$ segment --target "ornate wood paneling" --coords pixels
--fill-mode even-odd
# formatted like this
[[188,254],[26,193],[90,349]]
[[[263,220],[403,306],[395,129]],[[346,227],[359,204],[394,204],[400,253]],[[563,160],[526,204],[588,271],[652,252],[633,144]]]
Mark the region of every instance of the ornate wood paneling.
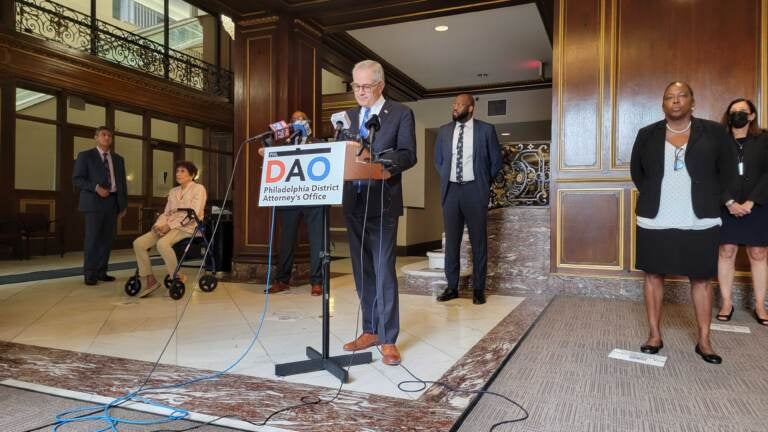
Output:
[[143,202],[129,202],[126,209],[126,213],[122,218],[118,218],[117,233],[119,236],[128,235],[137,235],[142,234],[142,212]]
[[[602,270],[619,270],[623,268],[623,252],[624,190],[620,188],[569,188],[558,190],[557,197],[559,211],[556,232],[558,250],[557,267]],[[597,243],[601,247],[593,247]]]
[[[695,93],[695,116],[718,120],[728,102],[737,97],[753,98],[758,104],[762,126],[768,118],[768,0],[673,2],[662,0],[638,2],[614,0],[560,0],[556,2],[553,65],[553,141],[552,150],[553,192],[557,198],[552,204],[552,272],[621,276],[640,276],[635,266],[635,226],[634,205],[637,193],[628,175],[630,154],[638,129],[662,118],[661,98],[664,87],[671,81],[682,80],[690,83]],[[737,263],[738,276],[747,276],[748,261],[741,251]]]
[[[19,200],[19,209],[20,213],[43,214],[50,222],[56,219],[56,199],[45,199],[23,198]],[[56,224],[51,224],[49,227],[49,232],[56,232]]]
[[[320,49],[319,32],[311,26],[289,17],[270,16],[266,17],[247,17],[238,23],[238,31],[233,52],[233,64],[236,78],[235,89],[235,140],[236,146],[248,137],[266,131],[270,122],[288,119],[291,113],[298,109],[305,111],[311,118],[313,126],[318,127],[316,122],[320,117],[320,70],[319,61]],[[236,168],[236,183],[245,187],[237,187],[235,198],[235,227],[234,261],[249,263],[266,263],[268,258],[270,226],[272,214],[271,209],[258,207],[258,192],[261,175],[262,158],[257,153],[259,142],[244,148],[239,164]],[[302,247],[297,254],[297,262],[308,259],[306,248]]]
[[694,115],[703,118],[719,120],[728,102],[738,97],[745,97],[755,100],[759,93],[759,49],[761,41],[760,24],[760,0],[750,0],[723,3],[717,0],[693,2],[671,2],[664,0],[652,0],[640,2],[619,2],[617,45],[618,67],[616,81],[617,85],[614,165],[628,168],[633,143],[638,129],[662,118],[661,103],[662,92],[669,82],[677,80],[689,82],[693,88],[696,102]]

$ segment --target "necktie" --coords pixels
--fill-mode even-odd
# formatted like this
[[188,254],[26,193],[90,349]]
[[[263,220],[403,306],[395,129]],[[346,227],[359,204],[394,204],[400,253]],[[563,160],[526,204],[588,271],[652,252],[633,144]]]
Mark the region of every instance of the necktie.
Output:
[[103,163],[105,168],[106,174],[106,181],[105,188],[109,191],[111,192],[111,173],[108,159],[107,158],[107,153],[102,153],[103,159]]
[[463,181],[463,144],[464,124],[460,124],[460,129],[457,144],[456,169],[456,181],[460,183]]
[[367,138],[369,134],[369,131],[365,125],[369,118],[370,112],[370,107],[365,107],[363,113],[363,119],[359,129],[360,131],[360,136],[363,138]]
[[[359,128],[359,133],[361,138],[367,138],[369,134],[369,131],[364,124],[368,121],[370,113],[370,107],[365,107],[363,111],[363,117],[362,122]],[[357,189],[357,192],[361,194],[363,187],[368,185],[368,180],[362,181],[364,180],[355,180],[354,183]]]

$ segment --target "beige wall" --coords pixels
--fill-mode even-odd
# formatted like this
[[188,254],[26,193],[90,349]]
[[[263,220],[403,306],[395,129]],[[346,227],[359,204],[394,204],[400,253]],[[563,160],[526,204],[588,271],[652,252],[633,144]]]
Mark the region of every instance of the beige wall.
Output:
[[346,93],[346,85],[342,82],[342,78],[324,69],[321,70],[322,92],[323,95],[331,94]]

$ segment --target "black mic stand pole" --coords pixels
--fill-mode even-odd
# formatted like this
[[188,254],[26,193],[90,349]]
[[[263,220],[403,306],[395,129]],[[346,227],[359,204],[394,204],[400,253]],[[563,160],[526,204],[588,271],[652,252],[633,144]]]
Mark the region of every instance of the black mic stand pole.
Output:
[[337,377],[342,383],[347,383],[349,378],[347,368],[356,365],[367,364],[373,361],[371,352],[355,352],[349,354],[330,357],[329,351],[330,327],[329,321],[330,317],[329,299],[330,295],[330,267],[331,257],[329,251],[329,227],[328,216],[329,206],[322,206],[323,216],[323,240],[322,249],[320,253],[322,262],[323,285],[322,304],[322,353],[309,346],[305,347],[308,360],[279,364],[275,364],[275,376],[286,376],[325,370]]

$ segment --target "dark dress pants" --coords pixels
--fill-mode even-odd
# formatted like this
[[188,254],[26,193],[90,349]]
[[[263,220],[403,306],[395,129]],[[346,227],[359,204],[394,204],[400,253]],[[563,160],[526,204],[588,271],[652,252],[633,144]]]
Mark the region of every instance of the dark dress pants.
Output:
[[458,289],[460,269],[460,249],[465,223],[469,231],[470,242],[472,249],[473,271],[473,290],[478,291],[484,291],[486,282],[487,264],[487,219],[488,193],[482,193],[477,190],[477,185],[472,182],[462,184],[450,182],[443,206],[443,214],[446,240],[445,245],[445,273],[449,288]]
[[323,218],[326,207],[320,206],[307,207],[277,208],[277,214],[281,228],[280,232],[277,280],[288,284],[290,280],[293,268],[295,246],[297,241],[299,224],[302,214],[308,230],[310,253],[310,284],[322,284],[323,280],[322,273],[322,260],[320,255],[323,250],[323,242],[328,242],[328,236]]
[[366,220],[365,216],[364,199],[360,199],[353,212],[345,214],[351,258],[355,282],[362,309],[364,332],[377,334],[381,343],[395,344],[399,333],[399,310],[398,287],[395,263],[396,253],[395,249],[397,233],[398,215],[392,215],[387,212],[369,213]]
[[112,195],[104,201],[105,207],[104,211],[84,212],[85,224],[84,253],[84,275],[86,279],[95,279],[106,274],[113,242],[116,235],[117,217],[118,213],[117,200],[116,195]]

